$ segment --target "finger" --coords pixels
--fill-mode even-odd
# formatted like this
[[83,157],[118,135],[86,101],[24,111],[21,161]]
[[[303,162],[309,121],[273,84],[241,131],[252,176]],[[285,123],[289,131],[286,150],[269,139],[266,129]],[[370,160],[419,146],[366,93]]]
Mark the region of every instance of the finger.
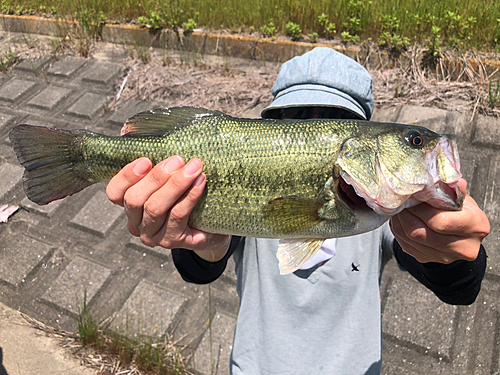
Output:
[[468,231],[471,222],[469,217],[470,211],[468,208],[470,208],[471,203],[477,206],[472,198],[467,195],[467,183],[465,179],[459,179],[458,186],[460,190],[464,195],[464,203],[461,211],[450,211],[442,210],[425,203],[409,208],[408,211],[410,212],[421,220],[434,231],[438,233],[460,235],[466,235],[471,233]]
[[456,236],[439,234],[434,232],[424,224],[417,229],[410,227],[409,220],[405,218],[406,215],[391,218],[390,225],[392,232],[402,247],[404,251],[415,257],[419,262],[423,263],[432,261],[447,264],[459,259],[472,260],[477,256],[477,252],[474,257],[474,250],[471,244],[466,243],[466,239]]
[[163,185],[167,183],[171,176],[184,165],[184,161],[178,156],[172,156],[154,167],[144,178],[125,192],[124,201],[124,206],[126,210],[128,221],[128,231],[135,232],[134,228],[136,228],[141,224],[143,217],[143,211],[145,208],[145,204],[154,192],[160,189]]
[[203,194],[206,184],[206,177],[202,172],[195,180],[189,189],[177,202],[170,212],[170,218],[169,227],[173,230],[178,232],[187,226],[189,216]]
[[417,217],[436,233],[460,236],[461,237],[474,235],[483,228],[486,224],[487,219],[474,200],[468,194],[464,201],[463,207],[461,211],[445,211],[437,209],[429,205],[424,203],[406,210],[416,217]]
[[[189,196],[189,189],[197,183],[195,191],[192,192],[195,196],[199,195],[197,199],[201,197],[205,182],[205,177],[199,178],[202,171],[203,165],[199,159],[193,159],[188,162],[184,168],[171,176],[167,183],[150,196],[144,206],[143,218],[140,227],[141,235],[141,239],[149,240],[157,234],[163,226],[168,217],[168,223],[175,223],[175,225],[168,227],[170,237],[178,237],[185,229],[180,227],[178,223],[183,222],[185,228],[190,213],[192,209],[185,209],[185,205],[178,208],[177,203],[180,199]],[[188,199],[193,200],[192,196]],[[168,212],[171,208],[173,210]]]
[[431,231],[420,218],[414,215],[408,210],[403,210],[403,211],[391,219],[393,231],[401,237],[406,238],[413,242],[426,243]]
[[421,263],[424,263],[429,261],[427,256],[412,246],[412,244],[408,241],[398,216],[399,215],[392,217],[389,224],[392,232],[394,234],[395,238],[405,253],[406,253],[412,256]]
[[[148,232],[148,236],[151,236],[152,242],[166,248],[179,247],[188,248],[192,250],[209,246],[220,245],[218,235],[211,234],[189,227],[188,223],[189,217],[196,204],[202,196],[206,183],[206,175],[200,174],[189,189],[184,193],[174,205],[171,211],[167,212],[163,226],[155,233],[151,233],[151,225],[144,226],[144,230]],[[220,238],[227,237],[221,235]]]
[[468,185],[466,180],[462,178],[462,179],[459,180],[459,189],[464,195],[465,197],[467,194],[467,185]]
[[420,263],[427,263],[435,260],[430,257],[427,253],[423,252],[418,249],[414,247],[409,243],[405,242],[404,239],[400,238],[396,235],[395,237],[404,252],[410,255],[414,258]]
[[[201,173],[192,184],[181,196],[178,200],[173,203],[171,210],[166,210],[162,207],[164,202],[161,197],[166,195],[159,191],[160,199],[158,210],[164,212],[161,216],[151,217],[152,213],[146,210],[141,227],[141,231],[144,235],[140,238],[148,241],[152,244],[160,244],[166,241],[171,244],[166,247],[175,246],[171,243],[183,243],[191,233],[188,224],[189,217],[193,208],[201,197],[204,189],[206,180],[205,176]],[[168,193],[172,194],[172,188],[170,188]],[[188,239],[190,245],[192,239]],[[153,196],[151,200],[157,199]]]
[[205,234],[204,232],[196,231],[188,226],[189,216],[203,194],[206,183],[206,177],[202,172],[195,180],[192,185],[176,202],[167,216],[162,227],[158,229],[156,233],[151,232],[153,227],[151,224],[144,227],[149,236],[153,237],[154,242],[159,244],[165,240],[173,242],[187,242],[191,247],[197,241],[207,241],[204,236],[194,239],[194,235],[198,233]]
[[410,255],[415,258],[418,262],[422,263],[435,262],[439,262],[443,258],[441,254],[435,249],[425,246],[423,246],[414,242],[406,236],[400,221],[399,222],[399,218],[392,217],[390,222],[390,226],[395,238],[405,253]]
[[215,234],[211,234],[197,230],[198,229],[191,229],[191,245],[194,250],[207,251],[211,251],[216,248],[223,248],[227,251],[229,249],[231,238],[231,236],[227,235]]
[[196,254],[202,258],[211,262],[215,262],[220,260],[226,254],[229,249],[231,241],[232,236],[228,235],[224,235],[207,233],[194,229],[192,229],[192,247]]
[[118,174],[114,176],[108,184],[106,189],[106,193],[110,201],[118,205],[123,206],[124,204],[123,200],[126,192],[128,189],[138,182],[151,170],[152,164],[150,160],[146,158],[140,158],[126,165]]
[[[426,247],[440,250],[440,251],[449,253],[455,251],[456,246],[453,245],[456,244],[465,238],[464,236],[454,234],[455,231],[460,232],[459,230],[445,229],[446,223],[447,222],[439,224],[438,228],[443,228],[439,231],[435,231],[433,227],[427,222],[425,222],[415,215],[409,210],[404,210],[399,214],[397,215],[400,223],[400,230],[398,227],[398,234],[402,237],[404,237],[413,244],[414,248],[418,244],[421,248]],[[434,218],[430,220],[433,222]]]

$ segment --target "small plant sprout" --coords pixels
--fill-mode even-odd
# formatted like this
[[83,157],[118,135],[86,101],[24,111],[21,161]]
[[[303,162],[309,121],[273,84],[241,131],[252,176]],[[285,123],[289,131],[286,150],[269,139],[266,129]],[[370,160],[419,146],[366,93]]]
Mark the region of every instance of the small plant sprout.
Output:
[[271,20],[268,25],[266,25],[262,26],[261,30],[265,38],[266,37],[271,37],[275,35],[277,30],[273,22]]
[[295,41],[299,40],[300,37],[302,33],[302,31],[299,25],[293,22],[289,21],[286,25],[286,32],[288,36],[289,36]]
[[336,33],[336,28],[335,24],[330,22],[328,17],[326,14],[322,13],[318,18],[318,22],[322,27],[321,33],[322,31],[322,33],[325,37],[330,38]]
[[500,102],[500,82],[498,79],[496,82],[496,86],[494,86],[492,80],[490,80],[489,85],[489,103],[491,107],[491,108],[495,108]]
[[182,24],[183,32],[184,35],[188,35],[191,34],[196,27],[197,26],[195,21],[193,20],[195,19],[190,18],[187,22],[183,22]]
[[13,65],[17,62],[19,57],[17,53],[15,52],[9,47],[8,51],[4,53],[0,54],[0,72],[5,72]]
[[83,303],[79,310],[77,318],[77,332],[74,337],[84,346],[90,347],[117,359],[123,365],[132,365],[143,373],[152,373],[162,375],[186,375],[191,373],[187,370],[186,360],[182,355],[180,349],[173,344],[171,335],[158,334],[158,328],[156,325],[152,336],[145,336],[141,332],[140,325],[138,325],[138,333],[132,333],[129,327],[129,320],[127,315],[125,330],[119,328],[112,330],[108,328],[104,329],[106,325],[106,320],[100,323],[90,312],[87,303],[87,295],[85,291]]
[[427,41],[426,46],[428,49],[427,54],[433,57],[437,57],[441,55],[441,46],[442,42],[441,39],[440,28],[436,26],[432,26],[432,34],[429,40]]

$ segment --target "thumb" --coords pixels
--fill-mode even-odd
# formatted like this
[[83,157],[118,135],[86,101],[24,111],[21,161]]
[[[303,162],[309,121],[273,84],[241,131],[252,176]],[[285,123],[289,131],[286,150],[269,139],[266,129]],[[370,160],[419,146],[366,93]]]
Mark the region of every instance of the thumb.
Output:
[[467,195],[467,181],[465,179],[461,178],[458,183],[459,190],[465,195],[463,196]]

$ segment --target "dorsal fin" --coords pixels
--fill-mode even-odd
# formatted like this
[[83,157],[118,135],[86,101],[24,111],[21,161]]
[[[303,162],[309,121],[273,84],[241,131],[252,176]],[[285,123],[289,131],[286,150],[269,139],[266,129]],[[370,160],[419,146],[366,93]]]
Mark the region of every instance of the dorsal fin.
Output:
[[222,112],[210,110],[198,107],[174,107],[170,108],[158,108],[138,113],[127,120],[124,125],[127,130],[126,136],[163,136],[169,134],[179,128],[189,125],[201,119],[208,117],[217,117],[226,116]]

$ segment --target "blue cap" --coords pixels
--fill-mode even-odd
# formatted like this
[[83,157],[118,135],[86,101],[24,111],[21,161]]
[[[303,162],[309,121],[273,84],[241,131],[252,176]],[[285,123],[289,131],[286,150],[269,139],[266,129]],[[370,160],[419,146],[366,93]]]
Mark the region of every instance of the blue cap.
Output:
[[366,120],[370,120],[374,107],[374,101],[372,89],[372,77],[365,68],[352,59],[328,47],[318,47],[301,56],[295,57],[282,65],[272,90],[274,101],[261,112],[262,117],[269,117],[274,110],[283,108],[316,106],[325,107],[334,107],[347,110]]

